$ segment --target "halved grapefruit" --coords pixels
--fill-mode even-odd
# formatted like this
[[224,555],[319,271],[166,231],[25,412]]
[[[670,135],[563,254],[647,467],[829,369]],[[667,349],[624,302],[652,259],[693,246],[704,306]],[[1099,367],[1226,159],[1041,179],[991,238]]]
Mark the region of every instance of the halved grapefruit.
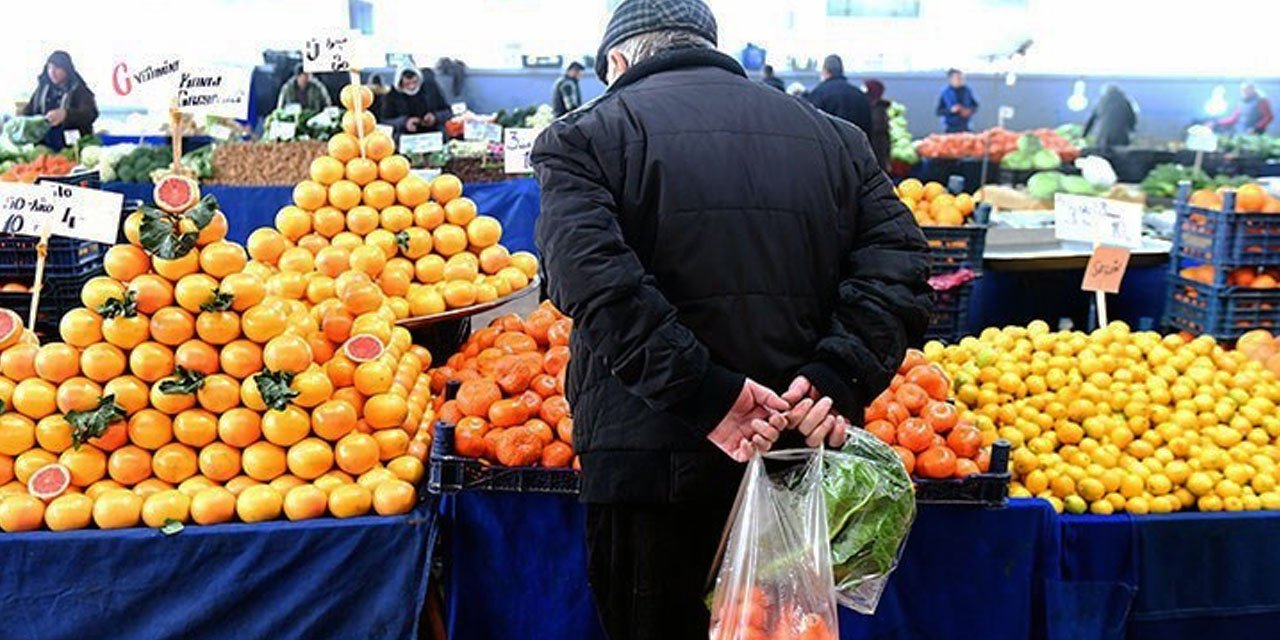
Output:
[[195,205],[200,199],[199,185],[196,181],[188,177],[173,173],[161,177],[156,183],[153,192],[153,196],[157,207],[169,213],[181,213]]
[[4,308],[0,308],[0,350],[5,349],[17,343],[22,336],[24,327],[22,319],[16,312]]
[[349,338],[343,346],[344,353],[350,360],[360,363],[372,361],[381,356],[385,348],[380,339],[370,334],[359,334]]
[[71,481],[69,469],[60,463],[53,463],[44,466],[39,469],[28,479],[27,490],[30,495],[45,501],[50,500],[62,494],[68,487]]

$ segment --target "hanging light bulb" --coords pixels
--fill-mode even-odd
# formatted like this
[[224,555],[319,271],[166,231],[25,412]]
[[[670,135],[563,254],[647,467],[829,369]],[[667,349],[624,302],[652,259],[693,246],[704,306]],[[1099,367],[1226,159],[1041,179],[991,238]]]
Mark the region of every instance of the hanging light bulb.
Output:
[[1085,92],[1087,86],[1082,78],[1075,81],[1073,88],[1073,93],[1067,100],[1067,105],[1070,110],[1074,112],[1079,112],[1087,108],[1089,102]]
[[1216,85],[1212,91],[1211,97],[1205,105],[1205,110],[1208,115],[1213,116],[1220,116],[1227,112],[1228,106],[1226,98],[1226,88],[1222,85]]
[[1014,71],[1009,71],[1005,77],[1005,82],[1007,86],[1012,87],[1016,85],[1017,79],[1017,73]]

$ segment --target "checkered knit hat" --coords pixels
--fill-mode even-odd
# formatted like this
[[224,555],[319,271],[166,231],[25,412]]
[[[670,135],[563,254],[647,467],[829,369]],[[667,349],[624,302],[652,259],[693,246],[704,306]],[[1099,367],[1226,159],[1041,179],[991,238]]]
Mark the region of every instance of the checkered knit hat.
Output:
[[633,36],[663,30],[685,30],[705,38],[713,44],[717,44],[717,24],[712,12],[703,0],[624,0],[614,13],[606,29],[601,46],[596,57],[595,70],[599,79],[603,82],[607,73],[607,55],[609,50]]

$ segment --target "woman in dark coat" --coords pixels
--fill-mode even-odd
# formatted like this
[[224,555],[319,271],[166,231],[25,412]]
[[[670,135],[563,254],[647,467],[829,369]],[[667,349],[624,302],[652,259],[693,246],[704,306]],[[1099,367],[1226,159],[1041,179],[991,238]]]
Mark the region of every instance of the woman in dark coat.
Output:
[[890,159],[891,141],[889,129],[889,118],[887,112],[891,102],[883,98],[885,88],[882,82],[878,80],[873,79],[865,81],[865,88],[871,111],[871,130],[867,132],[871,147],[878,163],[883,170],[888,171],[890,166]]
[[95,97],[77,71],[69,54],[60,50],[50,54],[43,71],[37,78],[37,86],[21,115],[32,116],[43,115],[51,127],[43,143],[55,151],[65,147],[64,130],[75,130],[85,136],[93,134],[92,126],[98,115]]
[[1114,147],[1130,145],[1130,134],[1136,127],[1136,116],[1137,110],[1130,99],[1114,84],[1108,85],[1085,126],[1084,135],[1088,136],[1091,132],[1095,132],[1094,148],[1107,149]]

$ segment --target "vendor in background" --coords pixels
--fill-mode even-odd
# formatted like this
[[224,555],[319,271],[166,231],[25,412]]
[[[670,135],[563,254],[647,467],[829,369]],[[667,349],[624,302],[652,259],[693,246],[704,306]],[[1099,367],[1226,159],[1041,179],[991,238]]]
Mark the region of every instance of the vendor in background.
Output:
[[865,92],[870,105],[871,115],[871,128],[867,133],[872,150],[880,167],[887,172],[890,166],[890,156],[891,142],[889,130],[889,118],[887,113],[891,102],[883,98],[885,88],[881,80],[871,79],[864,83]]
[[965,83],[964,73],[958,69],[952,68],[947,71],[948,86],[944,88],[940,95],[936,110],[936,114],[941,118],[941,123],[946,133],[965,132],[970,131],[969,122],[972,115],[978,108],[978,104],[972,92]]
[[38,77],[37,86],[21,115],[30,116],[43,115],[51,127],[43,143],[52,150],[61,150],[65,145],[64,131],[76,129],[83,137],[93,134],[93,124],[99,115],[94,94],[88,87],[77,71],[69,54],[60,50],[50,54],[43,71]]
[[1130,145],[1130,134],[1135,130],[1137,109],[1129,97],[1114,84],[1108,84],[1104,90],[1103,94],[1087,122],[1083,132],[1086,137],[1095,131],[1093,147],[1102,150]]
[[445,124],[452,116],[452,111],[439,86],[435,81],[434,74],[424,82],[423,73],[411,67],[404,67],[397,71],[395,86],[384,98],[380,119],[386,124],[394,127],[397,136],[405,133],[412,134],[443,130]]
[[1238,134],[1263,134],[1274,118],[1270,102],[1266,96],[1260,92],[1252,82],[1246,82],[1241,85],[1241,101],[1231,116],[1221,119],[1216,123],[1218,128],[1232,131]]
[[283,108],[290,104],[297,104],[301,105],[302,110],[316,112],[321,111],[332,104],[331,98],[325,86],[303,70],[302,66],[298,65],[293,76],[282,86],[278,96],[277,108]]
[[786,88],[783,82],[776,76],[772,65],[764,65],[762,72],[761,82],[780,91],[786,92]]
[[849,82],[845,75],[843,62],[840,56],[832,54],[825,58],[820,72],[821,82],[806,94],[806,98],[819,110],[858,126],[865,133],[871,129],[870,106],[865,95],[860,89]]
[[569,64],[564,74],[554,83],[551,103],[554,115],[558,117],[578,108],[582,102],[579,80],[584,69],[583,65],[576,61]]

